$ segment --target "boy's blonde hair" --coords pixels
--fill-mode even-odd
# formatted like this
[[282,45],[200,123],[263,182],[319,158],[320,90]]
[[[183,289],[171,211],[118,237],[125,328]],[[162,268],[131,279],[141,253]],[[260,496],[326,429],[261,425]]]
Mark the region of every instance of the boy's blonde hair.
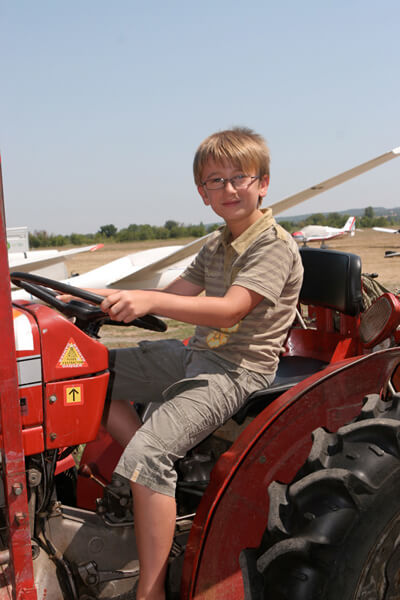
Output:
[[211,159],[218,163],[222,163],[228,161],[235,165],[246,173],[250,174],[254,169],[259,177],[269,176],[270,154],[266,143],[263,137],[248,128],[242,127],[236,127],[229,130],[221,131],[213,134],[206,138],[200,145],[195,155],[193,166],[194,177],[196,185],[202,185],[202,175],[204,167],[208,160]]

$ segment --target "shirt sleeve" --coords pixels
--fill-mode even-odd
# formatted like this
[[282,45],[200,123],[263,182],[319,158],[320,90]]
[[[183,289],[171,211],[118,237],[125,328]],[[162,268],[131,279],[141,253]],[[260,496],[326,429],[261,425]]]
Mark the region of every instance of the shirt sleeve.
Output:
[[183,279],[187,280],[196,285],[201,285],[204,289],[206,285],[206,274],[207,268],[214,253],[217,249],[219,245],[221,237],[221,231],[217,230],[212,233],[192,262],[184,271],[181,276]]
[[206,248],[207,247],[203,246],[190,265],[186,267],[185,271],[181,275],[182,278],[196,285],[204,287],[205,283],[205,258]]
[[253,244],[239,257],[236,267],[234,266],[235,275],[232,280],[232,285],[239,285],[256,292],[265,297],[268,302],[275,306],[278,301],[287,282],[291,274],[294,262],[293,254],[288,244],[282,240],[278,238],[266,243],[265,240],[258,240]]

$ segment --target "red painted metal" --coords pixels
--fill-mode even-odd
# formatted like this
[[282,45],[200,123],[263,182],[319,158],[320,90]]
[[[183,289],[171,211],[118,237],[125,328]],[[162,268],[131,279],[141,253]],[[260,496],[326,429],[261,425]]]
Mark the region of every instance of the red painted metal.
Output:
[[[320,319],[320,329],[311,328],[305,329],[298,327],[291,328],[285,344],[285,356],[300,356],[312,358],[324,361],[328,363],[335,362],[351,357],[369,353],[361,343],[358,332],[358,322],[357,318],[341,315],[339,323],[339,330],[330,331],[330,327],[322,327]],[[321,309],[326,317],[327,309]]]
[[0,415],[2,439],[2,464],[8,523],[10,561],[9,570],[9,586],[0,588],[0,599],[9,600],[11,592],[14,599],[23,600],[38,600],[34,583],[29,524],[22,434],[18,382],[11,301],[3,192],[1,165],[0,159],[0,321],[2,325],[2,344],[6,351],[2,353],[0,364]]
[[16,302],[14,306],[14,313],[25,316],[29,321],[33,340],[33,347],[30,351],[17,350],[17,360],[33,358],[40,362],[40,371],[44,380],[20,388],[20,397],[24,400],[25,411],[22,415],[23,435],[25,455],[37,454],[46,449],[51,449],[82,444],[95,439],[99,428],[104,405],[108,380],[108,351],[104,346],[75,327],[70,321],[46,306],[25,302]]
[[104,371],[108,368],[108,349],[98,341],[92,338],[79,329],[70,321],[63,316],[47,306],[34,303],[23,303],[17,302],[14,306],[20,306],[36,320],[40,334],[41,353],[42,357],[43,376],[45,383],[72,378],[89,376]]
[[400,363],[400,347],[344,361],[328,367],[322,372],[308,379],[280,397],[249,424],[228,452],[221,457],[212,473],[211,481],[200,504],[192,527],[186,552],[183,574],[181,598],[201,600],[243,598],[243,587],[239,561],[240,551],[247,547],[257,547],[266,526],[269,502],[267,489],[272,480],[289,483],[306,458],[311,446],[311,432],[321,426],[333,432],[358,414],[364,394],[381,392],[390,376]]
[[[109,374],[105,373],[93,377],[72,379],[46,384],[45,420],[46,438],[45,444],[47,449],[58,448],[66,446],[74,446],[94,440],[98,432],[102,416]],[[52,397],[55,401],[51,401]]]

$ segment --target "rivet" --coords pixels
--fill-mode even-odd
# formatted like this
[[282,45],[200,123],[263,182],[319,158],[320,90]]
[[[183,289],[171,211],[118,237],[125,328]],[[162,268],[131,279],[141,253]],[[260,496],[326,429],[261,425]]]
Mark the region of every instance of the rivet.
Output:
[[23,490],[23,485],[20,483],[16,483],[12,485],[12,490],[15,496],[18,496],[22,494]]

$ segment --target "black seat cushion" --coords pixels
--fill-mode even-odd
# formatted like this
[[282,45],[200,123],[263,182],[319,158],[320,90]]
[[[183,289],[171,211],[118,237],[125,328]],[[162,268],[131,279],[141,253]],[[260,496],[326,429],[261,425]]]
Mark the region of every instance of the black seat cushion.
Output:
[[246,416],[257,414],[262,410],[277,397],[307,377],[323,369],[328,363],[317,359],[295,356],[283,356],[280,360],[276,376],[272,385],[268,388],[262,389],[255,392],[248,397],[245,403],[237,413],[233,417],[236,422],[240,424],[244,422]]

